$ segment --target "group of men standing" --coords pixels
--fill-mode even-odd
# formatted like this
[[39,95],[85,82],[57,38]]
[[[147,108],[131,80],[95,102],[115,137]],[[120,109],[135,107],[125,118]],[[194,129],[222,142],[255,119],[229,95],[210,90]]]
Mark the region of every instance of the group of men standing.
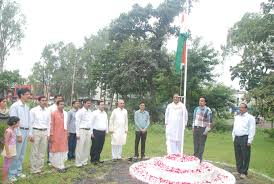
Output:
[[[22,165],[28,139],[32,143],[30,158],[31,173],[41,173],[44,163],[44,157],[48,147],[48,162],[60,172],[65,172],[65,159],[75,159],[75,163],[76,167],[86,166],[90,155],[90,162],[96,165],[102,163],[100,157],[107,133],[111,133],[112,159],[115,161],[122,158],[122,147],[126,144],[128,129],[128,114],[123,100],[119,100],[117,108],[112,111],[109,121],[106,113],[103,101],[98,102],[98,109],[94,111],[91,110],[92,103],[91,99],[84,99],[82,109],[79,101],[73,101],[71,110],[67,113],[64,109],[64,101],[61,95],[55,96],[55,103],[51,106],[47,108],[48,100],[44,95],[38,98],[38,105],[30,110],[26,104],[31,95],[29,89],[19,89],[18,94],[19,100],[12,105],[10,109],[10,116],[16,116],[20,118],[20,125],[18,130],[16,130],[17,140],[16,142],[17,154],[9,170],[9,175],[10,181],[16,181],[18,177],[26,177],[22,172]],[[237,171],[244,177],[247,173],[250,157],[250,146],[255,134],[255,121],[254,117],[247,113],[247,105],[241,104],[240,108],[241,114],[235,117],[233,136],[237,166]],[[185,104],[182,103],[178,94],[173,95],[173,102],[167,106],[165,114],[166,138],[167,154],[177,154],[183,152],[184,132],[188,119],[188,113]],[[199,99],[199,106],[195,108],[193,115],[193,121],[192,125],[194,149],[194,156],[198,157],[202,163],[206,139],[208,133],[212,127],[212,111],[207,105],[207,99],[202,95]],[[145,159],[145,146],[150,119],[149,113],[145,109],[145,102],[140,102],[138,111],[134,113],[135,131],[134,159],[138,159],[139,155],[138,148],[141,139],[141,159]]]
[[[168,105],[166,109],[165,116],[166,136],[167,154],[177,154],[183,152],[184,138],[184,130],[187,124],[188,118],[188,112],[185,105],[181,102],[179,94],[174,94],[173,98],[173,102]],[[212,113],[210,108],[206,106],[206,99],[203,95],[199,99],[199,106],[195,108],[193,115],[192,131],[193,131],[194,155],[202,161],[202,157],[203,155],[205,144],[208,132],[211,128],[212,120]]]
[[[241,178],[246,178],[248,173],[249,161],[250,163],[251,144],[254,138],[256,125],[254,117],[247,112],[247,105],[244,103],[240,103],[240,113],[235,116],[232,134],[232,139],[233,137],[235,155],[237,172],[234,174],[239,174]],[[178,94],[174,94],[173,98],[173,102],[167,106],[165,114],[166,136],[167,154],[178,154],[183,152],[184,136],[184,130],[188,120],[188,113],[186,108],[184,104],[180,101],[180,97]],[[193,137],[194,151],[193,155],[200,159],[200,162],[202,162],[205,145],[208,134],[212,127],[213,122],[213,118],[211,109],[207,105],[207,100],[205,96],[200,96],[199,101],[199,106],[194,109],[192,127]]]
[[10,107],[9,116],[16,116],[20,118],[19,128],[16,131],[17,138],[16,141],[16,148],[17,152],[16,156],[13,160],[9,172],[9,182],[17,181],[17,179],[27,177],[22,171],[22,166],[28,140],[31,144],[30,159],[30,167],[31,173],[36,174],[41,173],[44,164],[46,151],[48,154],[48,163],[61,172],[65,172],[65,161],[75,159],[75,163],[76,167],[81,167],[88,164],[88,160],[90,155],[90,162],[96,165],[103,162],[99,159],[102,151],[105,140],[106,133],[110,132],[112,139],[112,151],[113,159],[121,159],[122,151],[122,147],[126,142],[126,137],[128,129],[128,117],[126,109],[124,109],[124,100],[118,100],[118,107],[112,113],[110,120],[110,125],[108,125],[108,119],[107,114],[104,109],[104,101],[98,102],[98,109],[91,112],[91,107],[92,103],[91,99],[84,99],[82,108],[80,108],[80,101],[72,101],[72,109],[67,113],[64,109],[65,104],[61,95],[56,95],[54,104],[47,108],[48,101],[45,96],[38,97],[38,105],[30,110],[26,103],[30,97],[30,91],[27,89],[20,89],[18,93],[19,100]]

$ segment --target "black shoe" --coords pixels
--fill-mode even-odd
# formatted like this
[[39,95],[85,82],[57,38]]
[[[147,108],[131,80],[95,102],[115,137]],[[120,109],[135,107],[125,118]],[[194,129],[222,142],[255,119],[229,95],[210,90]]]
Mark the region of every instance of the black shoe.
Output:
[[103,161],[98,161],[98,163],[103,164],[105,162]]
[[132,159],[133,162],[137,162],[138,161],[138,157],[136,156],[135,155]]
[[91,164],[96,165],[99,163],[96,161],[91,161]]
[[57,171],[60,173],[65,173],[66,171],[66,169],[58,169]]

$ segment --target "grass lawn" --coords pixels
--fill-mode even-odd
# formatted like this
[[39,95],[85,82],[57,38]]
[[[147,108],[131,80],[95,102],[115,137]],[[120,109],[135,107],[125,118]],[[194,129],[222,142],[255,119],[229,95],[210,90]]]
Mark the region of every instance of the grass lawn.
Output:
[[[274,178],[274,140],[267,137],[261,130],[257,130],[254,142],[252,147],[250,167],[251,171],[262,173],[270,177]],[[204,156],[204,160],[208,160],[235,165],[234,153],[231,135],[230,131],[225,133],[210,133],[207,139]],[[28,184],[33,183],[49,184],[54,183],[63,184],[72,183],[89,174],[85,168],[81,169],[73,167],[69,168],[68,172],[61,174],[54,172],[52,172],[50,166],[45,166],[45,174],[38,176],[32,176],[26,179],[20,181],[16,183]],[[146,147],[146,157],[162,156],[166,154],[165,137],[164,129],[163,125],[154,125],[149,128]],[[134,146],[134,128],[131,127],[128,134],[127,143],[123,148],[123,157],[125,158],[133,156]],[[184,146],[185,153],[190,155],[193,153],[192,132],[191,130],[186,130],[185,135],[185,148]],[[111,153],[110,136],[107,136],[103,152],[101,155],[103,161],[111,159]],[[24,173],[29,174],[29,146],[24,163]],[[67,162],[67,165],[73,165],[73,162]],[[1,157],[0,161],[1,167],[2,165],[3,159]],[[92,168],[94,166],[88,166]]]

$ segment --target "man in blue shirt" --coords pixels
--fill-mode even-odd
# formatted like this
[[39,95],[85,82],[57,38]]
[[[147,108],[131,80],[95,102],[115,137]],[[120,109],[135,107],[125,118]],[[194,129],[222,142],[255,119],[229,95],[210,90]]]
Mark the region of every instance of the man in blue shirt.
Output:
[[150,117],[148,112],[146,111],[145,110],[145,104],[142,100],[142,102],[140,102],[139,107],[140,109],[136,111],[134,116],[135,126],[135,153],[133,159],[133,160],[137,160],[139,155],[138,150],[140,140],[141,138],[141,159],[144,159],[145,157],[145,145],[147,134],[147,129],[150,123]]
[[13,160],[9,170],[9,182],[13,182],[17,181],[17,177],[23,178],[26,177],[22,172],[23,167],[22,166],[27,145],[27,139],[29,139],[30,117],[30,113],[29,108],[26,104],[30,97],[30,90],[26,88],[23,88],[18,90],[18,97],[19,97],[18,101],[13,104],[10,108],[9,116],[16,116],[20,118],[20,121],[18,130],[16,130],[17,137],[16,146],[16,152],[17,150],[16,156]]
[[75,158],[75,151],[77,139],[76,138],[76,126],[75,124],[76,120],[75,115],[78,110],[80,106],[80,102],[77,100],[76,100],[72,102],[72,108],[68,113],[68,118],[67,123],[69,136],[68,137],[68,160],[76,159]]

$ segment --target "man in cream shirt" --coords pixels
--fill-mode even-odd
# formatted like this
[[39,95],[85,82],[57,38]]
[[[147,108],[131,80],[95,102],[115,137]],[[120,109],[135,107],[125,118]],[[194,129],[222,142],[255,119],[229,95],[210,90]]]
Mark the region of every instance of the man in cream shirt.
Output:
[[31,121],[30,122],[30,133],[29,131],[30,140],[32,144],[30,158],[31,173],[40,173],[44,165],[44,157],[46,152],[47,146],[48,141],[50,133],[50,121],[51,119],[49,110],[46,107],[48,102],[46,97],[41,95],[38,99],[39,105],[31,109],[30,112]]
[[76,135],[77,141],[76,146],[75,157],[76,155],[75,164],[78,168],[79,167],[86,165],[87,165],[88,161],[89,152],[91,144],[91,123],[92,113],[90,109],[92,104],[90,99],[84,99],[82,108],[76,112],[75,119],[76,117],[76,124],[75,122],[76,128]]

